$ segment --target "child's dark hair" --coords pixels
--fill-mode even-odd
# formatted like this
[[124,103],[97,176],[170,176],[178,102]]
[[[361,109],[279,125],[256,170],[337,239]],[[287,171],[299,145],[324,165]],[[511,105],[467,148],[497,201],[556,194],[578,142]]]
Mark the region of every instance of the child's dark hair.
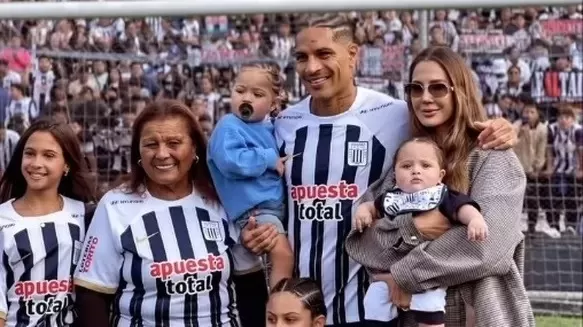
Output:
[[87,167],[77,137],[72,130],[67,124],[55,122],[49,118],[42,118],[34,123],[23,133],[14,150],[14,153],[0,181],[0,201],[5,202],[13,198],[19,198],[24,195],[27,187],[26,181],[22,173],[21,168],[25,146],[30,136],[37,132],[47,132],[53,136],[62,149],[63,154],[65,161],[69,168],[69,173],[61,178],[58,188],[58,193],[64,196],[87,203],[95,200],[94,193],[95,188],[91,185]]
[[311,317],[315,318],[322,315],[326,317],[327,313],[323,295],[318,284],[311,279],[307,278],[286,278],[279,281],[271,290],[270,294],[273,294],[283,292],[288,292],[297,296],[307,310],[308,309],[311,313]]
[[246,63],[241,66],[241,71],[245,69],[259,69],[263,71],[268,74],[268,78],[272,85],[272,90],[278,99],[278,109],[281,110],[287,108],[288,98],[284,88],[284,79],[281,73],[281,68],[277,63],[269,62],[261,61],[263,62],[252,62]]
[[560,107],[558,111],[558,116],[564,116],[576,119],[576,114],[574,109],[570,106],[562,106],[564,107]]
[[434,149],[438,160],[439,168],[446,168],[445,162],[445,158],[444,154],[442,150],[435,141],[430,138],[426,137],[415,137],[405,141],[400,145],[395,153],[393,160],[393,168],[396,164],[402,148],[406,145],[410,143],[423,143],[431,145]]

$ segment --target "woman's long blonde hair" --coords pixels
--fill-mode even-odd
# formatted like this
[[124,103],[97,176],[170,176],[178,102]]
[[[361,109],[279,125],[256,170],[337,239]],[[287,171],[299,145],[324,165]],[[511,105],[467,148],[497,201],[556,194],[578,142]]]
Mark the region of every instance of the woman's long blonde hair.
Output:
[[439,144],[445,155],[445,166],[446,174],[443,182],[453,189],[462,192],[468,192],[470,183],[467,165],[469,154],[476,145],[479,130],[474,126],[474,122],[486,120],[484,110],[477,92],[477,88],[470,70],[462,57],[448,47],[438,46],[425,49],[414,59],[410,67],[409,76],[410,83],[415,69],[420,62],[427,61],[432,61],[440,65],[447,74],[450,84],[453,88],[453,115],[447,123],[449,126],[447,135],[437,135],[435,128],[424,127],[417,118],[414,112],[411,99],[407,99],[411,117],[413,137],[429,137]]

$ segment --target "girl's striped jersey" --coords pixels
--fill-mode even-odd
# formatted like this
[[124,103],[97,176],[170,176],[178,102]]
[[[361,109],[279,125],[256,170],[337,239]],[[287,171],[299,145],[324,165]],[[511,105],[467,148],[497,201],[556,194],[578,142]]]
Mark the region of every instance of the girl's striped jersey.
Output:
[[0,318],[6,319],[6,326],[28,326],[61,327],[72,323],[75,315],[73,311],[74,298],[72,276],[75,265],[79,257],[85,230],[84,221],[85,207],[82,202],[63,197],[63,210],[48,215],[37,217],[22,217],[15,211],[11,200],[0,205],[0,247],[2,251],[0,273]]
[[220,206],[207,203],[195,191],[187,197],[174,201],[166,201],[155,198],[147,192],[143,194],[129,193],[122,189],[115,189],[108,192],[99,203],[88,231],[79,265],[75,274],[75,284],[102,293],[115,294],[111,326],[138,326],[179,327],[184,326],[239,327],[235,302],[234,287],[231,277],[231,256],[229,248],[232,242],[224,210]]
[[334,325],[364,321],[363,299],[368,283],[364,269],[348,257],[344,250],[344,241],[351,228],[352,216],[356,209],[355,203],[368,187],[386,173],[392,163],[392,158],[399,145],[409,137],[409,113],[405,102],[375,91],[359,87],[355,101],[348,111],[334,116],[316,116],[310,113],[310,97],[282,112],[276,120],[275,129],[282,156],[287,154],[292,158],[286,161],[285,177],[288,187],[288,237],[294,251],[296,275],[320,281],[328,309],[327,324]]

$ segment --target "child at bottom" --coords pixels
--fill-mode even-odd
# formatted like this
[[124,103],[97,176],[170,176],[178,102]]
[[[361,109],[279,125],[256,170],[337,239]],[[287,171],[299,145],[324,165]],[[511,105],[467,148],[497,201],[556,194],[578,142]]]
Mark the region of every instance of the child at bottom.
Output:
[[[293,266],[293,254],[286,236],[282,220],[284,216],[284,186],[281,176],[283,175],[285,158],[280,158],[273,130],[273,125],[269,118],[269,114],[281,105],[279,98],[283,85],[278,66],[265,63],[253,63],[243,65],[232,89],[231,100],[232,113],[225,115],[218,123],[209,140],[208,164],[217,192],[229,218],[239,229],[243,229],[251,217],[255,217],[257,224],[273,224],[279,233],[274,248],[268,253],[272,268],[269,280],[272,287],[281,279],[291,277]],[[233,251],[236,263],[241,251]],[[235,273],[241,275],[254,271],[236,271]]]
[[324,297],[317,282],[307,278],[297,278],[295,279],[284,279],[279,282],[272,288],[267,305],[267,327],[289,326],[302,327],[324,327],[326,321],[327,311]]
[[[460,223],[468,227],[468,239],[476,241],[482,241],[487,237],[488,229],[479,207],[469,196],[449,189],[442,183],[445,173],[444,157],[442,151],[432,140],[424,138],[414,138],[402,144],[395,154],[394,169],[396,184],[395,188],[380,196],[374,201],[374,210],[370,203],[359,205],[355,217],[355,227],[360,231],[371,225],[374,215],[373,210],[384,215],[385,219],[391,219],[402,214],[411,213],[415,214],[432,210],[438,210],[453,223]],[[408,310],[412,311],[419,326],[444,326],[445,318],[446,288],[442,287],[412,295],[410,306]],[[389,322],[397,318],[398,312],[396,306],[391,303],[389,289],[385,281],[376,281],[370,284],[364,299],[365,315],[367,320]]]

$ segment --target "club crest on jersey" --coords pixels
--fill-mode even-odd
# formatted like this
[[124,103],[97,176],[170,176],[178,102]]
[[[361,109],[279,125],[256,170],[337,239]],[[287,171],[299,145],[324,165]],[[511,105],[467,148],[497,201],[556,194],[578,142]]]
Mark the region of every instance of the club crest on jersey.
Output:
[[368,142],[364,141],[357,141],[355,142],[348,142],[347,146],[346,161],[349,166],[366,166],[368,162]]
[[214,241],[219,242],[223,241],[223,238],[221,230],[221,226],[218,222],[208,221],[201,221],[201,227],[204,238],[208,241]]

